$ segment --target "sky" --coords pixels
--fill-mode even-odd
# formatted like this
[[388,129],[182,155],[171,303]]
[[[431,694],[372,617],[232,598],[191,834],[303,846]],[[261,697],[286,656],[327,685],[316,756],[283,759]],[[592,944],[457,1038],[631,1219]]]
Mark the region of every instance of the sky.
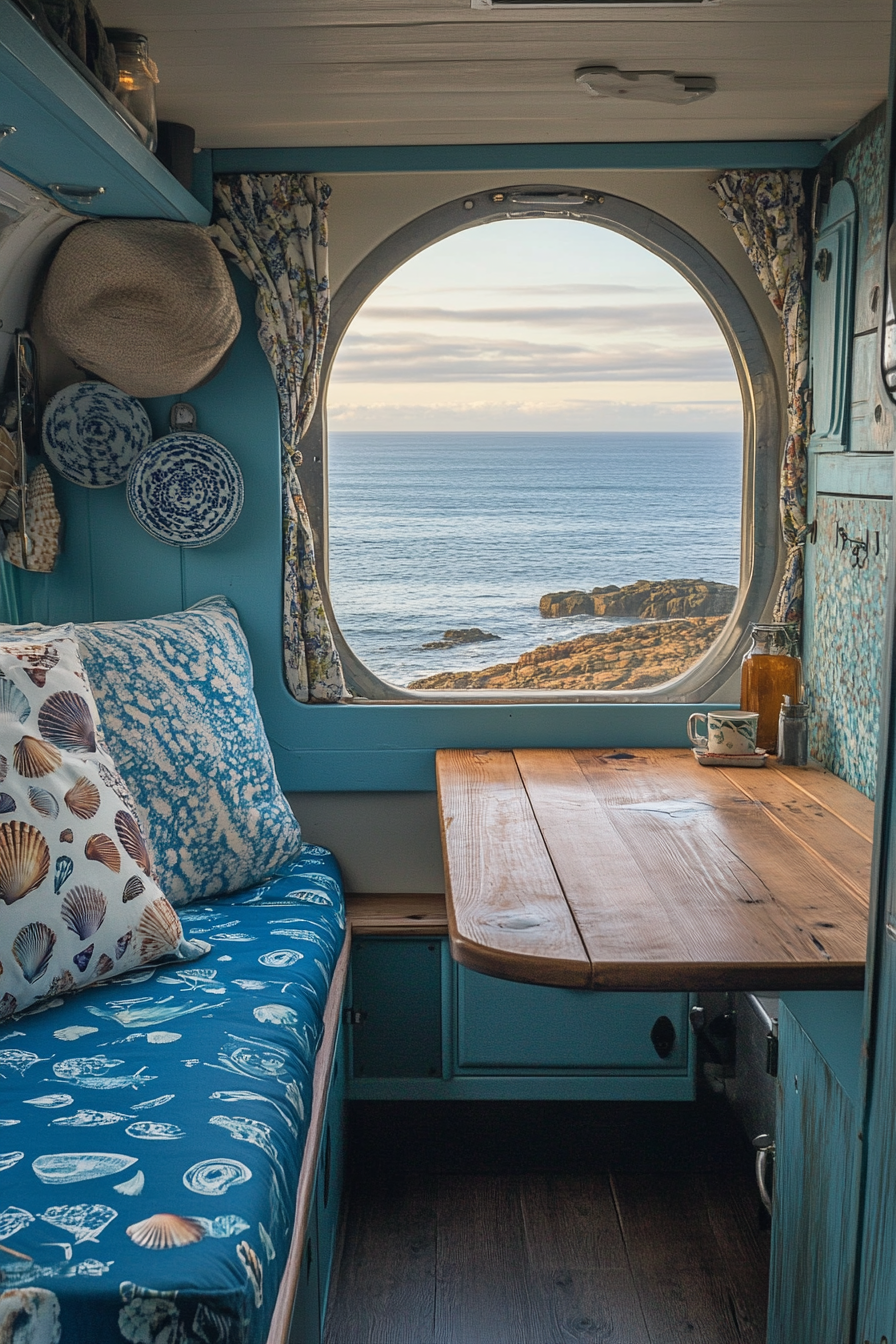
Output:
[[430,247],[398,269],[368,299],[349,328],[334,361],[328,389],[328,423],[333,430],[390,431],[740,431],[742,403],[731,358],[721,332],[703,300],[673,268],[639,244],[598,225],[562,219],[512,220],[469,228]]

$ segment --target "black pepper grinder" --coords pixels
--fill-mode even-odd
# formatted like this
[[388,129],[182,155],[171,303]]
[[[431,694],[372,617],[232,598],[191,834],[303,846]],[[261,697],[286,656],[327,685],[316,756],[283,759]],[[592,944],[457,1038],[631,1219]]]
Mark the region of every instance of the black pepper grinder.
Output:
[[809,706],[806,702],[792,703],[789,695],[784,695],[779,717],[777,754],[779,764],[798,766],[806,766],[808,762],[808,720]]

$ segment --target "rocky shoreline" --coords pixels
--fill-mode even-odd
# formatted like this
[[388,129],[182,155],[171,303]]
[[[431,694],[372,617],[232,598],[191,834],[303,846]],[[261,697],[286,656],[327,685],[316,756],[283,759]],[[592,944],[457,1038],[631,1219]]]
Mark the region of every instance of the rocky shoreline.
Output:
[[429,690],[482,689],[582,689],[587,690],[638,689],[668,681],[689,667],[720,634],[728,616],[700,616],[631,625],[607,632],[589,634],[567,641],[546,645],[522,654],[516,662],[500,664],[477,670],[439,673],[409,682],[409,689]]
[[543,618],[559,618],[580,615],[591,615],[611,617],[639,617],[646,620],[664,620],[689,617],[727,615],[733,608],[737,593],[737,587],[701,579],[671,579],[662,581],[643,580],[621,587],[614,585],[594,588],[588,592],[581,590],[570,590],[546,594],[540,599],[539,610]]

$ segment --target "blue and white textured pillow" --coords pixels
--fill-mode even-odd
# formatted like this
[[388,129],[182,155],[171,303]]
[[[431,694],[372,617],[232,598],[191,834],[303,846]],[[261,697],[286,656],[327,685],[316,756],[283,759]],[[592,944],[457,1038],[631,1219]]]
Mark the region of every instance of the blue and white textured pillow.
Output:
[[250,652],[234,608],[223,598],[211,598],[189,610],[144,620],[74,626],[111,754],[133,794],[145,824],[161,888],[174,906],[240,890],[257,882],[297,855],[301,847],[301,830],[281,790],[254,693]]

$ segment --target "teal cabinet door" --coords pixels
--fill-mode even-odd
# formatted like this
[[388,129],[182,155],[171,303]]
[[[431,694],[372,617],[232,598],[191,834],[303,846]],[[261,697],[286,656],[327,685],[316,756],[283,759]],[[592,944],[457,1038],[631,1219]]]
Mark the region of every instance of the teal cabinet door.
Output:
[[849,181],[841,180],[833,186],[814,247],[810,311],[810,377],[812,389],[812,447],[838,451],[847,447],[850,421],[850,363],[854,294],[856,214],[855,190]]
[[768,1344],[850,1344],[853,1297],[853,1251],[856,1234],[858,1140],[854,1106],[818,1050],[783,1003],[779,1019],[778,1105]]
[[[870,1101],[866,1123],[866,1164],[857,1339],[862,1342],[896,1341],[896,1166],[896,992],[896,886],[891,875],[886,887],[884,935],[878,935],[874,986],[874,1043],[870,1055],[873,1074],[868,1087]],[[886,810],[893,826],[892,801]]]
[[441,1078],[442,1072],[441,972],[441,941],[413,937],[385,938],[371,937],[357,940],[352,952],[352,989],[351,993],[353,1077],[383,1078],[398,1077]]
[[321,1310],[318,1271],[318,1241],[316,1207],[312,1199],[308,1225],[287,1344],[321,1344]]
[[343,1026],[338,1037],[330,1084],[327,1107],[322,1135],[315,1194],[317,1213],[320,1307],[321,1321],[325,1320],[329,1288],[335,1250],[344,1180],[345,1138],[345,1123],[344,1119],[346,1078],[345,1057],[345,1030]]
[[457,966],[457,1066],[465,1070],[613,1070],[686,1071],[688,1064],[688,995],[681,993],[622,993],[554,988],[501,980]]

